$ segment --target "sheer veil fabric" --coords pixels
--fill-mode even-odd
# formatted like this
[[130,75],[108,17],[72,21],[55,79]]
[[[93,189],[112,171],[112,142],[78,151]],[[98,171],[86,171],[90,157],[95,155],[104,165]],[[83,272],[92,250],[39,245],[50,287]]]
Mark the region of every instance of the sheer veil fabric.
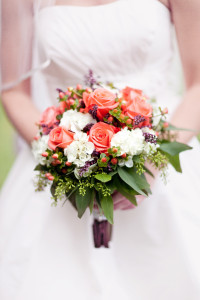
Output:
[[37,31],[35,30],[37,27],[37,19],[39,11],[44,8],[55,4],[55,0],[1,0],[1,72],[1,84],[0,86],[1,90],[6,90],[11,88],[27,78],[32,76],[35,71],[43,69],[49,65],[49,58],[44,54],[39,64],[32,60],[33,51],[36,46],[37,48]]

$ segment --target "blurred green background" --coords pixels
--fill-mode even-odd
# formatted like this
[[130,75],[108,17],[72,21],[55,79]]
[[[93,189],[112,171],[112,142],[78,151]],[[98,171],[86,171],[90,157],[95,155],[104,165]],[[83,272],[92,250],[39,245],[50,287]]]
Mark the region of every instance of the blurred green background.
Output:
[[13,139],[14,133],[13,129],[8,120],[3,110],[2,105],[0,100],[0,189],[14,161],[15,154],[14,147],[14,143]]

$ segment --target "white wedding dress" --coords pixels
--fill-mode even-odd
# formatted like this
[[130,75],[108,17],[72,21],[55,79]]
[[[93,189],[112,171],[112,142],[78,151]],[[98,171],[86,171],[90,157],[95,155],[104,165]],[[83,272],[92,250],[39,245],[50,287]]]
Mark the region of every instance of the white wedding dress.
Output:
[[[109,249],[94,249],[92,239],[91,218],[88,212],[80,221],[70,203],[66,203],[64,207],[51,208],[51,197],[49,191],[35,193],[33,183],[35,163],[29,148],[25,146],[21,150],[2,190],[0,204],[0,300],[67,300],[98,300],[117,299],[132,300],[200,300],[200,183],[200,159],[198,143],[194,140],[190,143],[196,148],[181,155],[183,174],[178,174],[170,167],[169,172],[169,182],[165,186],[159,178],[153,189],[153,195],[144,201],[135,209],[127,211],[116,211],[114,217],[114,233]],[[168,9],[157,0],[120,0],[110,4],[90,7],[57,6],[47,7],[41,10],[38,16],[39,35],[39,46],[35,51],[35,60],[40,60],[44,52],[49,58],[48,66],[42,71],[35,73],[33,80],[33,98],[37,106],[42,110],[49,105],[57,103],[56,88],[65,88],[82,82],[84,76],[90,68],[103,79],[112,81],[119,87],[127,85],[143,89],[148,95],[157,97],[158,102],[164,109],[167,105],[171,113],[180,102],[168,83],[171,60],[173,56],[172,39],[172,26]]]

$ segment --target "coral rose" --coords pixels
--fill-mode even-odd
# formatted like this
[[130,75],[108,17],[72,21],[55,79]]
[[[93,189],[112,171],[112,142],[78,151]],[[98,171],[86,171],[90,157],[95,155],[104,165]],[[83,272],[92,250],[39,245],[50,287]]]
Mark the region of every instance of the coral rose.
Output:
[[127,103],[127,106],[126,113],[129,117],[133,119],[136,115],[140,115],[148,118],[152,116],[152,106],[148,103],[147,103],[145,99],[137,97],[135,97],[135,98]]
[[42,114],[40,121],[40,125],[46,125],[48,127],[53,127],[57,121],[56,117],[58,114],[57,108],[54,106],[50,106],[52,107],[48,107]]
[[94,144],[95,148],[98,152],[107,152],[108,148],[110,148],[111,140],[114,134],[115,134],[117,130],[114,126],[101,122],[99,122],[92,126],[92,127],[90,130],[89,137],[89,141],[90,141]]
[[116,96],[115,94],[103,88],[98,88],[93,92],[89,94],[88,93],[84,93],[83,98],[84,103],[85,103],[87,113],[90,109],[92,109],[95,105],[98,107],[97,112],[97,116],[99,120],[103,120],[104,116],[111,110],[115,108],[120,104],[116,102],[115,103]]
[[137,89],[133,89],[133,88],[127,86],[126,88],[121,91],[124,99],[127,101],[128,101],[136,97],[137,96],[142,96],[143,94],[142,90]]
[[71,144],[74,140],[74,133],[65,129],[64,127],[57,127],[52,130],[49,135],[48,146],[53,150],[54,150],[58,147],[63,148],[67,148],[67,146]]

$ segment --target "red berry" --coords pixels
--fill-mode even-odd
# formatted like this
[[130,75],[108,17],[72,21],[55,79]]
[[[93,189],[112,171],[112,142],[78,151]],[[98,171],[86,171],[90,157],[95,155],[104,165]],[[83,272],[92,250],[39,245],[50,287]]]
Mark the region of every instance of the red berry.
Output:
[[51,173],[46,173],[45,176],[47,179],[50,175],[51,177]]
[[65,164],[65,165],[69,167],[73,164],[72,163],[67,161]]
[[53,160],[54,159],[58,159],[58,153],[57,155],[56,153],[52,155]]
[[169,123],[168,122],[164,122],[166,123],[163,123],[163,127],[165,128],[169,127]]
[[39,136],[35,136],[34,139],[34,140],[38,141],[36,140],[39,140],[40,137]]
[[62,163],[61,162],[60,160],[59,160],[55,160],[55,162],[57,165]]
[[113,112],[116,113],[119,111],[116,109],[114,109]]
[[112,158],[111,161],[112,164],[115,165],[116,165],[118,161],[117,158]]
[[165,115],[163,114],[168,114],[168,108],[167,107],[163,109],[162,114]]
[[79,83],[76,88],[77,90],[81,90],[82,88],[82,87]]
[[126,158],[127,154],[125,153],[123,153],[122,156],[122,158]]
[[129,119],[125,122],[129,125],[133,124],[132,123],[132,120],[130,119]]
[[87,93],[91,93],[92,91],[92,89],[88,87],[87,86],[86,91]]
[[126,104],[122,104],[121,107],[121,108],[123,111],[126,110],[127,107]]
[[107,161],[106,157],[104,157],[100,160],[104,163],[108,162]]
[[114,148],[112,149],[113,153],[117,153],[118,151],[118,149],[116,148]]
[[75,101],[72,99],[69,100],[69,105],[72,106],[70,105],[74,105]]
[[71,96],[71,92],[70,91],[66,91],[65,93],[67,96]]
[[62,171],[63,174],[66,174],[67,173],[67,169],[63,168]]
[[49,180],[53,181],[54,180],[54,176],[50,175],[48,178]]
[[107,119],[109,123],[112,123],[113,121],[113,117],[111,116]]
[[62,92],[59,93],[59,98],[62,99],[65,97],[65,94]]
[[120,115],[120,119],[124,119],[125,115],[121,113]]
[[48,153],[47,152],[43,152],[42,155],[43,157],[47,157],[48,155]]
[[56,161],[54,161],[50,164],[53,166],[56,166],[57,165]]

